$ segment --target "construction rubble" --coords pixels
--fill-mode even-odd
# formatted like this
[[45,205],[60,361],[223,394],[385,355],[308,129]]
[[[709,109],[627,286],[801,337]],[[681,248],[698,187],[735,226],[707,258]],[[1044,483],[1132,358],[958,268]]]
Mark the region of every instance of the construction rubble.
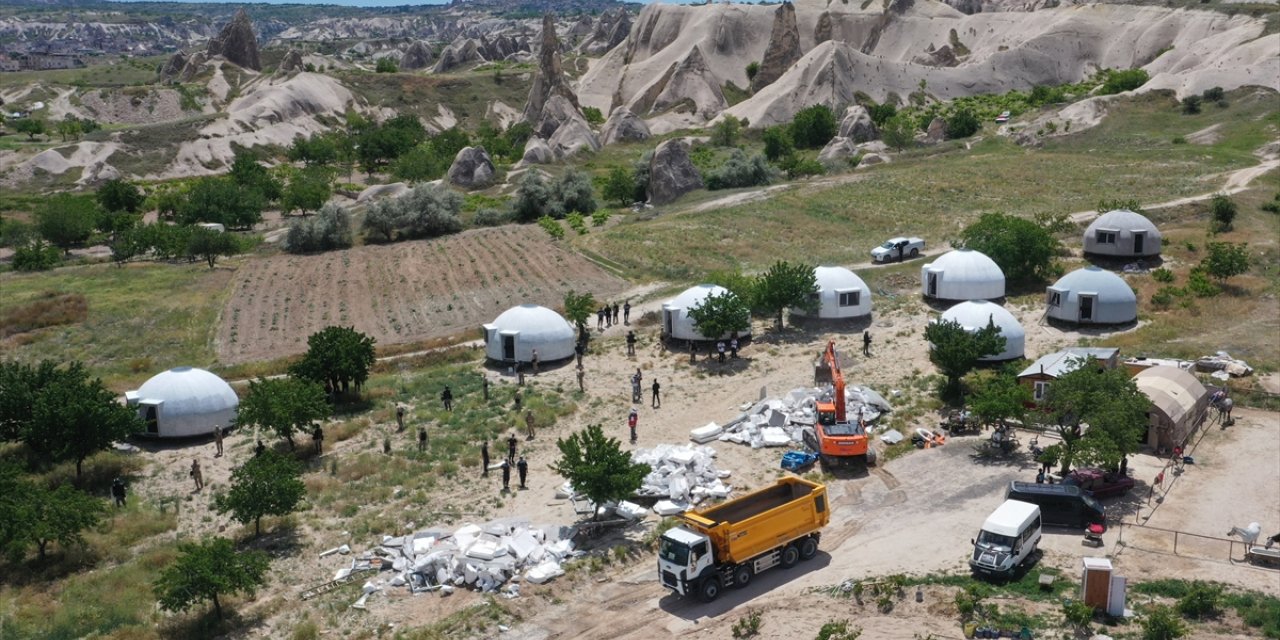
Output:
[[[743,412],[733,420],[722,426],[713,423],[691,430],[690,439],[699,444],[716,440],[749,445],[753,448],[770,447],[803,447],[803,430],[812,428],[816,420],[816,404],[819,398],[831,392],[816,388],[796,388],[781,398],[765,398],[755,403],[743,406]],[[867,432],[873,432],[872,422],[892,409],[883,396],[866,387],[851,386],[846,388],[846,411],[849,422],[861,421],[868,425]]]
[[652,510],[660,516],[676,515],[709,498],[722,499],[729,497],[732,487],[724,482],[732,473],[727,470],[720,470],[715,467],[714,460],[717,454],[713,448],[707,446],[661,444],[651,449],[638,449],[632,453],[632,461],[649,465],[652,470],[643,480],[637,494],[639,498],[658,499]]
[[1253,370],[1245,361],[1233,358],[1226,351],[1219,351],[1211,356],[1204,356],[1195,361],[1195,367],[1198,371],[1211,372],[1211,377],[1224,380],[1233,377],[1244,377],[1252,374]]
[[[504,519],[490,522],[484,525],[466,524],[451,533],[429,530],[398,537],[384,536],[379,546],[356,556],[333,576],[333,581],[343,581],[353,574],[372,572],[372,577],[364,583],[361,597],[351,606],[363,609],[369,596],[386,588],[407,588],[413,593],[439,591],[443,597],[449,595],[457,588],[466,588],[488,593],[496,592],[508,598],[519,597],[519,582],[544,583],[564,574],[561,563],[580,554],[559,527],[534,527],[524,520]],[[346,544],[339,548],[322,553],[321,557],[337,553],[347,554],[351,551]]]

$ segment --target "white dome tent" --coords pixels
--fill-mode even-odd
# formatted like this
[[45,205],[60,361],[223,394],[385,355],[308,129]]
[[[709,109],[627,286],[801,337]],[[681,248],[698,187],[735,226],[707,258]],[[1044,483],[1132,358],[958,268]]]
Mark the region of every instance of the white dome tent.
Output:
[[921,271],[922,292],[925,297],[951,301],[990,300],[1002,298],[1005,294],[1005,277],[1001,269],[991,258],[976,250],[962,248],[948,252],[932,262],[924,264]]
[[[837,319],[861,317],[871,314],[871,291],[864,281],[852,271],[842,267],[820,266],[815,268],[815,277],[818,287],[819,306],[816,311],[816,317],[820,319]],[[813,315],[802,309],[793,309],[791,314],[807,318]]]
[[492,323],[483,325],[482,332],[486,347],[486,354],[489,359],[502,362],[531,362],[533,349],[537,349],[540,362],[549,362],[573,357],[576,340],[576,334],[572,325],[558,313],[550,309],[535,304],[523,304],[509,309],[498,316]]
[[1137,298],[1133,290],[1120,276],[1095,266],[1091,266],[1068,273],[1046,289],[1046,305],[1048,318],[1077,323],[1112,324],[1128,323],[1137,320]]
[[953,306],[942,314],[941,321],[956,321],[969,332],[976,332],[993,322],[999,329],[1001,334],[1006,340],[1005,348],[1002,352],[993,356],[982,358],[983,361],[1000,361],[1020,358],[1024,356],[1025,331],[1016,318],[1007,310],[995,303],[983,300],[967,301]]
[[235,421],[239,398],[227,382],[209,371],[190,367],[177,367],[151,377],[139,389],[125,393],[127,404],[137,408],[138,414],[146,423],[145,435],[159,437],[186,437],[208,435],[217,427],[229,428]]
[[1119,209],[1110,211],[1098,217],[1087,227],[1083,237],[1083,251],[1088,254],[1123,257],[1143,257],[1160,255],[1163,235],[1147,217],[1126,209]]
[[[692,319],[687,313],[690,309],[699,307],[705,299],[713,295],[723,295],[731,292],[722,287],[710,284],[700,284],[686,290],[673,299],[663,304],[662,311],[662,329],[666,338],[680,340],[705,340],[726,339],[732,336],[705,336],[698,331]],[[750,328],[738,334],[739,339],[750,336]]]

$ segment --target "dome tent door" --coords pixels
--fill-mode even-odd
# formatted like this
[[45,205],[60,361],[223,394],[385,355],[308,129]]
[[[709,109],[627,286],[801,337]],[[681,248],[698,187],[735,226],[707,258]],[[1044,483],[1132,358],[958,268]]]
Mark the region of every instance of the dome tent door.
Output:
[[938,289],[938,279],[941,272],[931,271],[928,273],[927,284],[927,295],[931,297],[936,297]]
[[1145,236],[1146,236],[1145,232],[1139,231],[1133,231],[1133,254],[1140,255],[1144,253]]
[[502,344],[502,356],[503,360],[510,361],[516,360],[516,344],[518,333],[514,332],[504,332],[501,334]]
[[1079,294],[1079,322],[1085,322],[1093,321],[1096,294],[1082,294]]

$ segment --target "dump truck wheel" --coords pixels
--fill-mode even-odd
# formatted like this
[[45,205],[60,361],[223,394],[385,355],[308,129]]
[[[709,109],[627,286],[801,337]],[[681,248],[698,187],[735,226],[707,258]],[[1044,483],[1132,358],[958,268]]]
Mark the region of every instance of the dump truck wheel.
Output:
[[753,575],[750,567],[746,565],[741,565],[734,570],[733,574],[734,586],[740,589],[746,587],[750,582]]
[[702,601],[708,603],[714,601],[719,595],[721,588],[720,580],[718,576],[710,576],[701,583],[699,590],[699,596]]
[[794,545],[788,545],[782,552],[780,563],[780,566],[785,569],[788,569],[795,566],[798,562],[800,558],[800,550]]
[[807,538],[801,543],[799,551],[801,561],[811,559],[816,555],[818,548],[818,542],[813,537]]

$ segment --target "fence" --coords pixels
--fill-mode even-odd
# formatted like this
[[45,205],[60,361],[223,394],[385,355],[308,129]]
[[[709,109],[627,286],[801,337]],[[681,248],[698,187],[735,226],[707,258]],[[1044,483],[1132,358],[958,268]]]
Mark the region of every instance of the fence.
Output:
[[[1230,562],[1243,561],[1248,544],[1240,540],[1206,535],[1127,522],[1120,522],[1113,525],[1119,528],[1118,532],[1117,547],[1127,548],[1156,553],[1164,553],[1186,557]],[[1236,549],[1237,544],[1241,547],[1238,557]],[[1130,530],[1126,539],[1126,529]]]

